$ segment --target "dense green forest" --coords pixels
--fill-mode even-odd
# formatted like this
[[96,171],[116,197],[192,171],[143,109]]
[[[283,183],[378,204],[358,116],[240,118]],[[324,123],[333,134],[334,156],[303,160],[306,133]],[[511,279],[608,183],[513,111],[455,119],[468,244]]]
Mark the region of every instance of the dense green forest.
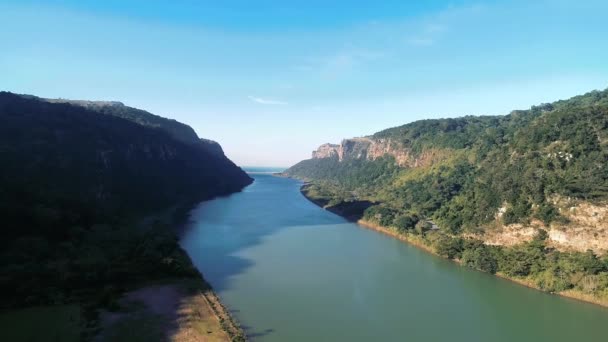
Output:
[[0,207],[2,248],[0,252],[0,304],[2,308],[76,301],[85,299],[107,304],[118,293],[135,284],[165,277],[195,277],[200,276],[177,242],[176,234],[171,225],[173,218],[197,202],[238,191],[253,180],[225,156],[217,143],[199,139],[191,127],[116,103],[68,102],[61,100],[48,100],[0,92]]
[[[608,257],[601,258],[592,252],[561,252],[547,246],[545,230],[553,224],[568,229],[568,218],[560,213],[556,199],[562,198],[602,205],[608,200],[608,90],[592,92],[566,100],[515,111],[505,116],[476,117],[472,116],[451,119],[423,120],[379,132],[369,137],[373,141],[391,144],[393,149],[408,151],[412,160],[422,160],[431,153],[436,157],[432,162],[419,167],[399,166],[391,154],[374,159],[345,155],[341,160],[337,156],[304,160],[285,171],[286,175],[311,181],[306,191],[309,196],[330,205],[364,200],[376,203],[363,214],[364,219],[421,240],[442,255],[458,259],[468,266],[493,273],[498,272],[513,277],[520,277],[540,288],[555,292],[574,289],[603,298],[608,298]],[[537,238],[514,247],[491,246],[483,243],[483,236],[497,226],[515,224],[528,225],[532,222],[542,222]],[[440,231],[428,231],[436,223]]]

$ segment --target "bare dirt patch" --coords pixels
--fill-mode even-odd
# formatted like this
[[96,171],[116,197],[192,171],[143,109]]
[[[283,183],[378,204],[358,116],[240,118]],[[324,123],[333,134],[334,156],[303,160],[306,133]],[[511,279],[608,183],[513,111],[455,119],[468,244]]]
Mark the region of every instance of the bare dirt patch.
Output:
[[243,334],[212,291],[202,286],[200,281],[185,280],[166,284],[153,285],[145,287],[126,293],[119,301],[120,309],[116,312],[103,311],[100,316],[101,333],[97,336],[96,341],[163,341],[186,342],[212,342],[239,341]]

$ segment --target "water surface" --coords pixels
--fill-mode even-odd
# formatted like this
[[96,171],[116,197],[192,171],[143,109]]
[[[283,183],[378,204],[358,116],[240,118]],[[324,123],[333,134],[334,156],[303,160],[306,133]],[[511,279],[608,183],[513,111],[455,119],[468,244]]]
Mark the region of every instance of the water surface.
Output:
[[198,267],[254,341],[592,341],[608,341],[608,309],[535,291],[492,276],[465,268],[373,231],[362,228],[312,204],[299,193],[300,182],[257,172],[252,174],[256,181],[241,193],[202,203],[192,213],[192,221],[182,239],[182,244]]

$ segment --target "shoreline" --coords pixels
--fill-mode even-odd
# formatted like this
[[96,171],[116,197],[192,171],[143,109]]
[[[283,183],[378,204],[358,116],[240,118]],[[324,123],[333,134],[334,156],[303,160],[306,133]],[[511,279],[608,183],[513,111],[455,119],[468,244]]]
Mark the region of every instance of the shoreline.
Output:
[[[200,201],[185,203],[179,203],[172,207],[143,219],[139,224],[143,225],[152,221],[158,221],[167,225],[171,233],[177,240],[177,247],[187,263],[196,273],[189,277],[168,278],[145,281],[120,295],[120,300],[129,306],[134,299],[142,305],[141,310],[131,311],[127,310],[122,317],[118,316],[109,324],[98,320],[100,331],[93,339],[103,338],[104,333],[112,332],[114,324],[131,320],[133,316],[160,315],[164,319],[158,322],[161,332],[167,338],[171,337],[176,341],[189,340],[194,337],[204,340],[211,337],[214,341],[239,342],[248,341],[247,335],[238,322],[222,302],[210,283],[205,279],[203,271],[196,268],[190,256],[179,241],[186,230],[191,218],[191,213],[200,203],[229,195],[233,193],[222,194]],[[105,308],[99,311],[100,316],[109,314]],[[239,192],[250,185],[253,181],[238,191]],[[159,305],[158,301],[166,301]],[[144,292],[143,296],[137,295]],[[156,312],[161,308],[161,312]]]
[[[544,291],[534,284],[525,279],[514,278],[495,272],[494,276],[511,282],[518,285],[527,287],[541,292],[595,305],[608,308],[608,300],[599,299],[591,295],[583,293],[573,289],[553,293]],[[436,253],[432,247],[413,237],[397,233],[391,229],[362,219],[354,220],[350,220],[365,229],[369,229],[396,239],[400,241],[411,245],[435,256],[448,260],[461,266],[460,260],[446,258]],[[300,193],[311,202],[323,209],[345,218],[348,220],[340,211],[334,210],[325,207],[322,203],[324,201],[315,200],[307,196],[304,188],[307,184],[300,186]]]
[[[203,300],[204,304],[210,309],[209,311],[213,317],[218,323],[221,329],[227,336],[229,341],[234,342],[243,342],[248,341],[247,335],[238,322],[230,313],[214,290],[212,286],[205,278],[202,270],[198,270],[194,265],[190,256],[182,246],[180,242],[178,242],[179,249],[184,253],[190,263],[198,272],[196,279],[202,283],[202,287],[198,289],[198,294]],[[200,202],[187,206],[183,206],[178,209],[178,214],[173,216],[174,222],[177,225],[175,233],[176,238],[180,239],[184,233],[190,218],[192,210],[194,210]],[[208,200],[230,195],[217,196]],[[200,321],[203,318],[198,315]],[[239,192],[244,190],[244,186]],[[246,186],[251,185],[252,182]]]
[[208,283],[203,279],[204,282],[209,288],[201,293],[207,304],[213,312],[215,317],[218,321],[223,331],[227,334],[231,341],[236,342],[247,341],[247,337],[245,333],[238,323],[230,313],[228,309],[224,305],[209,283]]
[[246,338],[242,330],[230,315],[208,283],[201,277],[193,278],[167,279],[151,283],[131,290],[123,294],[117,302],[119,310],[112,310],[104,309],[100,311],[99,322],[100,331],[91,339],[95,341],[114,340],[128,340],[140,334],[151,340],[164,339],[169,339],[173,341],[211,340],[225,342],[244,342]]

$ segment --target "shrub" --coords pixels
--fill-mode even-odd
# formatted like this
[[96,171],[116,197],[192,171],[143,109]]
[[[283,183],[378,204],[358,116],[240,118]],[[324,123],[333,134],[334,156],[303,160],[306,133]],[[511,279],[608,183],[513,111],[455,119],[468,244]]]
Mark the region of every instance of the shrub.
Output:
[[465,249],[462,254],[462,260],[463,264],[469,267],[486,272],[494,274],[498,269],[498,263],[496,258],[488,246],[482,244],[477,247],[470,249]]
[[546,202],[542,202],[544,203],[540,204],[534,216],[536,218],[542,221],[547,225],[548,225],[553,221],[559,216],[559,212],[558,211],[552,204]]
[[413,230],[416,226],[416,225],[420,220],[420,218],[415,214],[405,214],[397,216],[394,220],[393,225],[401,232]]
[[464,242],[462,238],[453,238],[446,235],[442,235],[440,239],[437,240],[435,246],[436,252],[440,255],[448,258],[449,259],[461,258],[464,247]]

